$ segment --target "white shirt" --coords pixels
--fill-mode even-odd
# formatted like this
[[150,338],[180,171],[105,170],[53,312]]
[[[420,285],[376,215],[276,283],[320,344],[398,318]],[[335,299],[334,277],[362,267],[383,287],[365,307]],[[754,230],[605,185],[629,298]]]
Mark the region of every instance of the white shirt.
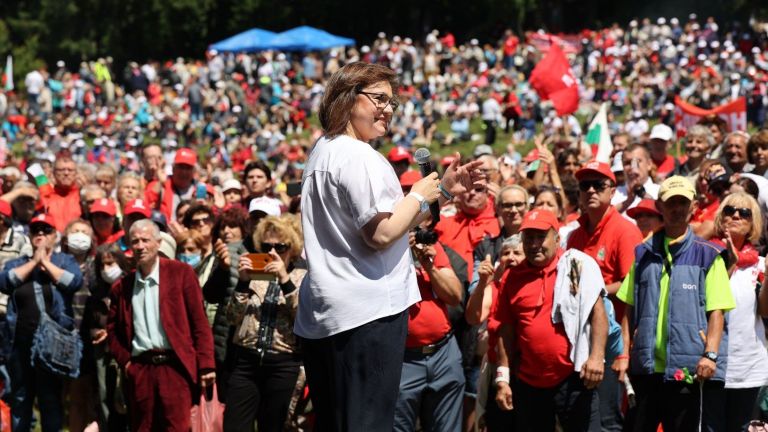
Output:
[[384,157],[365,142],[342,135],[330,140],[324,137],[317,142],[310,154],[303,176],[301,201],[303,234],[308,267],[308,272],[300,288],[298,310],[294,330],[297,335],[311,339],[324,338],[403,311],[421,299],[406,234],[385,250],[375,250],[365,243],[361,230],[377,213],[391,213],[398,202],[404,198],[401,187],[392,167]]
[[160,316],[159,287],[159,259],[157,259],[151,272],[146,278],[142,278],[140,271],[136,270],[132,299],[132,309],[134,334],[132,342],[132,355],[135,356],[149,350],[170,350],[171,346],[163,327]]
[[760,387],[768,384],[768,343],[766,339],[762,319],[757,313],[757,297],[755,289],[758,275],[764,267],[764,258],[760,257],[758,263],[750,267],[737,269],[730,278],[732,292],[736,303],[736,308],[728,312],[728,356],[726,372],[726,388],[749,388]]
[[28,73],[25,78],[25,85],[27,89],[28,94],[36,95],[40,94],[45,84],[44,78],[40,72],[36,70],[33,70]]
[[[620,205],[628,199],[628,192],[627,185],[624,184],[617,187],[611,202],[612,206]],[[658,194],[660,189],[660,185],[654,183],[649,177],[643,185],[647,195],[654,200],[658,199]],[[623,216],[634,223],[635,220],[626,215],[626,210],[636,207],[642,199],[636,195],[633,201],[625,210],[622,214]]]

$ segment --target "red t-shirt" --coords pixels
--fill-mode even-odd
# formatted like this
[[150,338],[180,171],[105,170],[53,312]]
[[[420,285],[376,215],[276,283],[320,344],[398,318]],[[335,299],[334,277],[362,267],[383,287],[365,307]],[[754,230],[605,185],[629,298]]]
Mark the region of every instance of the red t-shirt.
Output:
[[653,160],[654,165],[656,165],[657,169],[657,175],[660,177],[667,177],[675,168],[675,158],[668,154],[664,160],[660,161]]
[[[592,233],[588,233],[585,227],[587,223],[587,216],[583,214],[579,221],[581,225],[571,233],[567,245],[568,249],[575,248],[595,259],[599,266],[606,285],[622,281],[628,273],[634,261],[634,251],[636,246],[643,242],[642,232],[636,226],[616,211],[614,207],[610,207]],[[618,322],[623,317],[624,303],[611,296]]]
[[57,232],[63,232],[69,222],[81,218],[80,191],[79,187],[72,187],[67,189],[59,187],[51,189],[50,193],[46,194],[41,193],[41,201],[49,214],[53,217]]
[[705,207],[697,207],[692,215],[691,222],[702,223],[706,221],[714,221],[717,211],[719,207],[720,203],[719,199],[714,199],[710,204]]
[[460,255],[467,263],[467,279],[471,281],[473,273],[473,250],[485,236],[497,237],[501,231],[495,212],[493,200],[489,198],[486,208],[479,214],[474,216],[469,216],[460,211],[455,216],[442,218],[435,228],[440,242]]
[[511,270],[499,295],[495,318],[503,324],[513,325],[514,343],[513,363],[517,364],[516,373],[519,379],[532,386],[539,388],[550,388],[559,384],[575,371],[569,356],[570,345],[562,323],[553,324],[551,317],[555,283],[557,275],[557,263],[563,252],[559,250],[556,256],[549,265],[543,268],[532,267],[526,262]]
[[[413,348],[431,344],[440,340],[452,329],[444,302],[435,296],[430,281],[428,273],[422,267],[416,267],[417,280],[422,300],[409,308],[408,336],[406,342],[406,348]],[[450,263],[447,255],[441,245],[438,243],[434,245],[436,254],[432,265],[437,269],[450,268]]]

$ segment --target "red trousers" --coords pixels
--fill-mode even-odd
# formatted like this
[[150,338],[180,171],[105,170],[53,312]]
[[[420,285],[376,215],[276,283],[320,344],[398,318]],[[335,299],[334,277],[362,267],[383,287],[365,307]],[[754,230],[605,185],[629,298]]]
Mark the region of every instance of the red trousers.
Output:
[[188,432],[190,428],[190,412],[192,405],[192,398],[191,383],[182,366],[177,361],[158,365],[132,362],[126,373],[126,385],[131,430],[135,432],[164,431],[179,431]]

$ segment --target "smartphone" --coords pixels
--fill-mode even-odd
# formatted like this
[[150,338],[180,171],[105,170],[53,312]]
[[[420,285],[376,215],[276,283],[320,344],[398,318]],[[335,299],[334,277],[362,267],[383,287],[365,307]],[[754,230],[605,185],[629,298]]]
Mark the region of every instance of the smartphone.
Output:
[[298,182],[293,182],[287,183],[287,185],[286,192],[289,197],[294,197],[300,195],[301,191],[301,183],[300,181]]
[[207,197],[207,188],[205,184],[203,183],[199,183],[197,184],[196,193],[196,199],[206,199]]
[[273,259],[269,254],[265,253],[251,253],[246,255],[251,261],[252,271],[256,273],[263,273],[265,268],[267,264],[271,262]]

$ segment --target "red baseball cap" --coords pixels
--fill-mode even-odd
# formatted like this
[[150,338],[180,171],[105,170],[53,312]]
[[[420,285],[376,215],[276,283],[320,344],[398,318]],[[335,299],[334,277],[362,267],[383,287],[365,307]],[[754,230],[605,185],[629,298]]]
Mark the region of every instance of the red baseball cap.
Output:
[[560,226],[560,223],[555,214],[550,211],[542,209],[535,209],[525,214],[520,230],[532,229],[541,230],[547,230],[551,229],[558,230]]
[[592,160],[584,165],[584,166],[575,173],[576,180],[580,180],[586,175],[592,173],[598,174],[611,180],[615,183],[616,181],[615,175],[611,169],[609,164]]
[[55,224],[53,216],[49,214],[39,214],[30,221],[29,225],[30,227],[36,224],[44,224],[49,226],[55,229]]
[[397,146],[391,149],[387,155],[387,159],[391,162],[397,162],[405,160],[408,160],[409,163],[412,163],[412,155],[405,149],[401,147]]
[[96,200],[94,203],[92,203],[89,210],[91,214],[100,213],[98,212],[105,213],[110,216],[115,216],[117,212],[116,206],[114,202],[110,199],[106,198]]
[[405,172],[400,176],[400,183],[403,188],[412,186],[419,180],[423,178],[420,172],[415,170],[409,170]]
[[197,157],[196,153],[192,150],[188,148],[181,148],[176,151],[174,159],[174,164],[184,164],[194,166],[197,164]]
[[145,218],[149,218],[151,215],[151,210],[145,202],[141,199],[135,199],[128,202],[123,210],[124,217],[131,214],[136,213],[142,214]]
[[634,219],[641,214],[651,214],[660,217],[662,216],[656,207],[655,200],[651,199],[642,199],[636,206],[627,210],[626,214]]
[[12,212],[11,205],[7,201],[1,200],[0,201],[0,214],[10,218],[11,216],[12,218]]

